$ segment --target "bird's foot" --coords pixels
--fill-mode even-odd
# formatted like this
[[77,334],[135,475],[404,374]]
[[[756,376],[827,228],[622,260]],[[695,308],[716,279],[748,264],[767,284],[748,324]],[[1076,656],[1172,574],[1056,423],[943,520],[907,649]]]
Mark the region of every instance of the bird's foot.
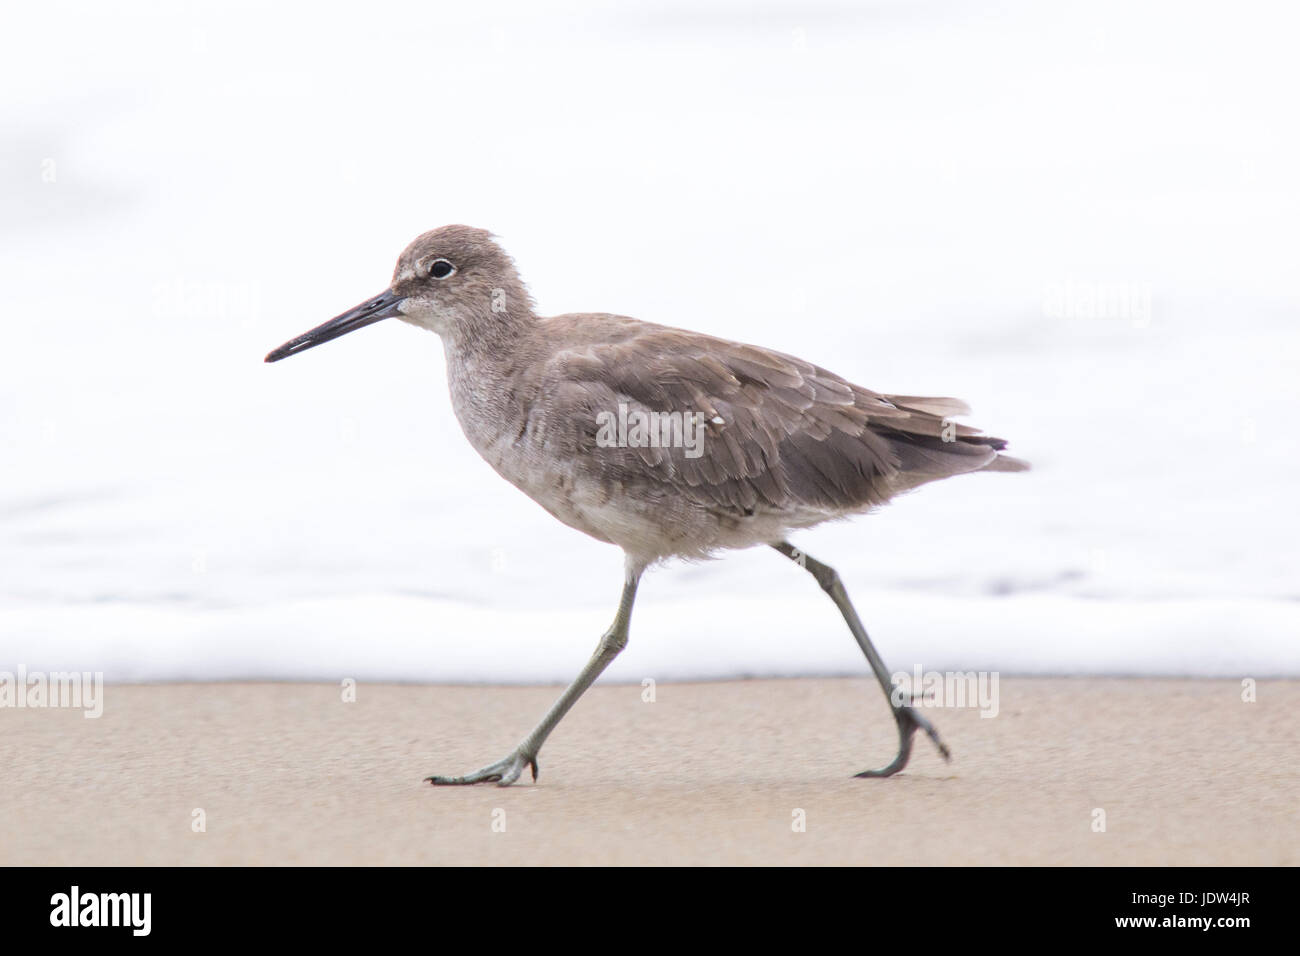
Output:
[[535,782],[538,775],[537,756],[519,748],[505,758],[471,773],[457,777],[433,775],[424,779],[435,786],[468,785],[483,783],[496,783],[500,786],[509,786],[517,780],[525,767],[531,768],[532,777]]
[[917,730],[922,730],[928,735],[946,761],[950,761],[951,755],[948,747],[942,740],[933,725],[913,707],[909,705],[902,705],[894,708],[894,714],[899,732],[899,751],[893,761],[884,767],[859,773],[855,777],[886,777],[894,775],[903,769],[910,759],[913,737]]

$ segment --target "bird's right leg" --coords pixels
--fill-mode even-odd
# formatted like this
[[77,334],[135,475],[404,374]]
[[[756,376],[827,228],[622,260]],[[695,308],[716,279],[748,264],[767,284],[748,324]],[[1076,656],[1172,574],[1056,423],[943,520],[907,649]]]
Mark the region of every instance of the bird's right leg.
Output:
[[537,755],[543,743],[563,717],[626,645],[632,609],[641,572],[641,568],[629,566],[621,601],[614,621],[602,637],[592,657],[577,677],[524,740],[505,758],[471,773],[459,777],[431,776],[425,779],[435,785],[466,785],[487,782],[508,786],[516,781],[525,767],[530,767],[534,781],[538,775]]
[[781,542],[771,547],[810,572],[839,609],[865,656],[892,708],[899,734],[899,750],[894,759],[884,767],[859,773],[858,777],[890,777],[904,768],[910,759],[913,737],[917,730],[922,730],[928,735],[946,760],[950,760],[950,751],[930,722],[909,704],[900,704],[893,699],[891,679],[883,661],[868,636],[837,573],[833,568],[818,561],[787,542]]

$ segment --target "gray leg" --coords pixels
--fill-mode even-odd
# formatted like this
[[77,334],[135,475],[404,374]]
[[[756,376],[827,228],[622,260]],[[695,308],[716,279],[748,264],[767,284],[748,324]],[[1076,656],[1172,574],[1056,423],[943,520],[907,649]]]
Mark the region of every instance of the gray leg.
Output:
[[810,572],[839,608],[890,703],[899,730],[899,752],[889,764],[878,769],[865,771],[855,776],[862,777],[888,777],[903,769],[910,758],[913,736],[918,729],[925,731],[935,744],[946,761],[950,759],[950,752],[928,720],[908,704],[898,705],[893,701],[891,679],[883,661],[871,642],[836,571],[832,568],[815,560],[786,541],[771,546]]
[[614,621],[602,637],[592,657],[577,677],[535,727],[510,755],[495,763],[460,777],[431,776],[425,779],[435,785],[463,785],[494,781],[501,786],[508,786],[517,780],[525,766],[530,766],[534,782],[538,775],[537,755],[546,739],[579,698],[599,676],[627,643],[630,618],[641,571],[630,567],[619,607]]

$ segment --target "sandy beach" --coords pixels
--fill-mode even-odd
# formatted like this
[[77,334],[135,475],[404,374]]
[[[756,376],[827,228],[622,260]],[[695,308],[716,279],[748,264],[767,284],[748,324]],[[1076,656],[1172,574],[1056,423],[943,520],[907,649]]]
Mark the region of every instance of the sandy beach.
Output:
[[[0,796],[0,863],[51,865],[165,864],[1300,864],[1295,794],[1300,792],[1300,681],[1260,681],[1256,703],[1243,703],[1238,681],[1004,678],[997,717],[983,720],[976,709],[928,710],[954,751],[949,765],[924,741],[906,772],[889,780],[852,780],[851,774],[889,759],[895,733],[877,689],[865,679],[802,679],[659,685],[650,704],[636,685],[598,686],[580,703],[542,751],[539,783],[439,790],[421,782],[426,773],[464,772],[503,755],[557,694],[552,687],[359,685],[355,702],[344,703],[339,687],[316,684],[167,684],[106,687],[103,717],[88,720],[77,710],[0,710],[0,749],[7,781]],[[1093,832],[1097,809],[1105,812],[1105,832]],[[206,829],[194,831],[197,809]]]

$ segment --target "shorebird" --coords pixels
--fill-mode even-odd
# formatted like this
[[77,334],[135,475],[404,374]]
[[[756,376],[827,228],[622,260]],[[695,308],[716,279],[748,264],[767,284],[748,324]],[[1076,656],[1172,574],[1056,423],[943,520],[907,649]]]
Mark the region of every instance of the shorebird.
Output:
[[935,729],[908,701],[894,700],[889,671],[868,636],[836,571],[788,543],[789,532],[871,510],[900,493],[932,481],[973,471],[1025,471],[1027,463],[1000,453],[1007,442],[951,420],[970,411],[960,400],[879,394],[790,354],[603,312],[540,317],[513,261],[486,230],[450,224],[422,234],[401,253],[390,286],[380,294],[273,350],[264,361],[275,362],[384,319],[395,318],[441,335],[453,409],[470,444],[496,471],[561,521],[601,541],[617,545],[625,553],[625,581],[616,615],[587,664],[531,732],[506,757],[468,774],[425,778],[434,785],[513,784],[526,766],[537,780],[539,750],[558,723],[626,645],[638,583],[647,567],[672,557],[701,558],[729,549],[768,545],[809,571],[839,609],[891,705],[900,745],[892,762],[857,777],[890,777],[908,764],[916,731],[925,731],[947,761],[951,754]]

